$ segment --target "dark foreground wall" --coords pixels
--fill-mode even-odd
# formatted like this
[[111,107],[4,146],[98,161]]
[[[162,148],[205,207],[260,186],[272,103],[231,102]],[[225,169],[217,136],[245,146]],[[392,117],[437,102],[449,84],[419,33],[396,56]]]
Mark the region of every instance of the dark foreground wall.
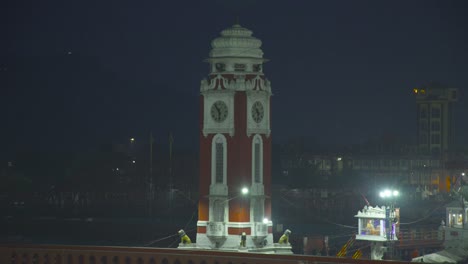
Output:
[[295,255],[278,255],[234,252],[181,250],[177,249],[161,248],[129,247],[112,247],[56,245],[0,245],[0,263],[10,264],[67,264],[69,263],[78,264],[189,264],[273,264],[322,263],[386,263],[399,264],[408,262],[358,260],[352,259]]

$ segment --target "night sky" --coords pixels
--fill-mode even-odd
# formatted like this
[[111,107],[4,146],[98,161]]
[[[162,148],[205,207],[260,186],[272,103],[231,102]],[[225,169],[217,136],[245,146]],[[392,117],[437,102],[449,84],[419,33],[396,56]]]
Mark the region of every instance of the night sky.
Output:
[[413,141],[415,137],[415,101],[411,93],[412,88],[433,81],[460,89],[461,99],[457,104],[457,140],[466,145],[468,104],[466,97],[468,82],[468,6],[466,1],[231,1],[224,0],[208,1],[12,1],[0,7],[2,41],[0,45],[0,110],[1,116],[0,155],[7,157],[16,152],[29,149],[39,150],[78,151],[109,142],[126,142],[130,137],[147,140],[149,130],[153,131],[156,142],[166,142],[170,132],[174,133],[174,146],[198,149],[199,81],[208,75],[207,59],[211,41],[225,28],[232,26],[238,18],[241,25],[253,31],[255,36],[263,41],[262,49],[269,60],[263,69],[273,84],[272,134],[275,142],[286,142],[289,138],[302,137],[326,144],[358,143],[386,134],[398,135]]

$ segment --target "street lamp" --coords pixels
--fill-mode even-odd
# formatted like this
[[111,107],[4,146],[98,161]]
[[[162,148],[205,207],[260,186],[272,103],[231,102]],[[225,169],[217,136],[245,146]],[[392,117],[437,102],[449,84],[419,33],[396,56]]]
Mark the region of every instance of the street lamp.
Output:
[[380,197],[383,198],[389,198],[398,197],[399,195],[399,191],[397,190],[392,190],[386,189],[382,191],[379,194]]
[[382,190],[379,194],[380,197],[386,200],[390,200],[390,206],[385,206],[386,210],[385,209],[386,219],[386,228],[387,240],[393,240],[396,232],[395,221],[396,215],[394,202],[395,204],[395,198],[397,198],[400,194],[398,190],[390,189],[384,189],[386,190]]

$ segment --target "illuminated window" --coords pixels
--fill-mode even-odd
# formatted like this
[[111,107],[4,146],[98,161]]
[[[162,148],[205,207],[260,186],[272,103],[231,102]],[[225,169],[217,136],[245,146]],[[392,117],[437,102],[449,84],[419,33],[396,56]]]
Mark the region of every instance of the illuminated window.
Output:
[[361,219],[361,235],[365,235],[380,236],[380,227],[381,223],[380,219]]

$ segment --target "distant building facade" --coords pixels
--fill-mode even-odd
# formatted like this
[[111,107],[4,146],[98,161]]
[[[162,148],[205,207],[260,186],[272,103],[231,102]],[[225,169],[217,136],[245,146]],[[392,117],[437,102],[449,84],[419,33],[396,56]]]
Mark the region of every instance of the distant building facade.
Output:
[[449,88],[433,82],[428,85],[412,89],[416,99],[417,113],[417,145],[420,154],[428,154],[440,157],[446,161],[448,158],[449,152],[453,150],[454,136],[454,120],[453,105],[458,99],[458,88]]

